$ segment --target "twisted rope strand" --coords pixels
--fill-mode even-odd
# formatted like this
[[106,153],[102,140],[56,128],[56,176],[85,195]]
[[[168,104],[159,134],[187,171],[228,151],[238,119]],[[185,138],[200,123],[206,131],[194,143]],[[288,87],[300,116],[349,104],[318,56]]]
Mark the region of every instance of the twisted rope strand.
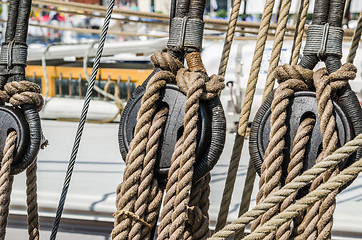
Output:
[[10,204],[10,198],[13,180],[13,176],[10,173],[11,166],[13,159],[13,155],[15,150],[17,135],[15,131],[11,131],[8,135],[6,139],[4,148],[3,152],[3,156],[1,164],[0,175],[0,239],[3,240],[5,239],[5,236]]
[[220,60],[218,75],[225,76],[226,71],[230,53],[231,48],[233,40],[235,33],[238,18],[240,10],[240,8],[242,0],[235,0],[233,3],[233,7],[232,9],[230,18],[224,43],[224,45],[221,59]]
[[[257,204],[274,191],[280,189],[281,185],[282,161],[283,163],[284,156],[283,152],[285,144],[285,140],[284,138],[287,132],[286,119],[287,114],[286,110],[289,104],[289,98],[297,91],[308,90],[308,86],[303,80],[295,79],[291,79],[285,80],[285,78],[279,78],[280,85],[278,87],[275,92],[271,108],[271,118],[270,122],[271,126],[268,146],[265,152],[264,159],[261,170],[261,175],[259,183],[259,191],[257,195]],[[278,206],[271,208],[264,214],[257,219],[252,225],[252,231],[259,225],[265,222],[278,212]],[[274,233],[267,238],[269,239],[275,238],[275,233]],[[282,66],[278,72],[283,72],[283,68]]]
[[166,186],[166,190],[165,197],[163,203],[163,208],[161,212],[161,221],[158,227],[158,235],[157,240],[169,239],[170,233],[170,229],[172,221],[172,215],[174,207],[174,203],[176,195],[177,181],[180,167],[179,167],[182,156],[182,152],[183,138],[181,137],[176,143],[174,152],[171,159],[171,166],[168,175],[168,181]]
[[361,38],[362,28],[362,12],[361,10],[360,14],[356,28],[354,33],[353,38],[349,52],[347,59],[348,64],[349,63],[353,63],[354,59],[356,55],[359,44]]
[[[322,145],[322,151],[316,162],[320,161],[334,151],[338,143],[338,135],[337,135],[335,118],[333,114],[333,105],[331,97],[337,90],[347,85],[349,79],[354,79],[356,69],[350,64],[345,64],[336,72],[328,76],[328,72],[325,68],[321,69],[314,73],[313,77],[316,88],[316,94],[318,105],[318,115],[320,119],[320,127],[323,138]],[[301,224],[297,229],[297,234],[296,239],[305,239],[309,237],[321,239],[330,238],[330,234],[333,223],[333,214],[335,207],[335,198],[338,192],[337,190],[331,193],[326,199],[316,202],[307,212]],[[331,169],[313,181],[310,190],[316,189],[323,181],[327,181],[331,176],[336,174],[337,169],[335,170]]]
[[[147,213],[148,208],[147,206],[154,200],[150,196],[152,189],[152,187],[157,188],[154,184],[158,182],[153,183],[154,177],[154,168],[156,161],[156,156],[164,125],[167,119],[168,112],[168,108],[161,108],[155,115],[151,126],[149,130],[147,146],[146,147],[146,154],[143,161],[143,171],[142,169],[140,184],[138,190],[138,194],[137,199],[135,203],[135,214],[142,219],[146,219],[146,215],[151,213]],[[145,234],[151,238],[151,229],[146,226],[137,220],[132,227],[130,232],[129,239],[145,239]],[[156,207],[157,214],[162,201],[158,202],[159,207]],[[154,191],[158,191],[155,188]],[[149,232],[148,234],[145,232]]]
[[263,101],[264,101],[269,94],[270,94],[274,87],[275,80],[274,75],[274,71],[278,65],[279,63],[281,51],[282,49],[283,41],[286,29],[287,22],[291,5],[291,0],[282,0],[282,4],[277,26],[274,43],[273,44],[273,49],[271,55],[267,77],[264,90]]
[[362,173],[362,157],[360,159],[339,173],[335,176],[331,177],[328,181],[322,184],[317,188],[308,194],[304,197],[297,201],[282,212],[275,216],[267,222],[245,238],[246,239],[262,239],[277,228],[286,222],[298,216],[301,212],[306,210],[316,202],[326,197],[333,192],[338,190],[338,189],[356,178],[361,171]]
[[311,168],[302,173],[300,176],[298,176],[292,181],[283,186],[280,190],[275,191],[274,193],[267,197],[261,202],[237,219],[230,224],[226,226],[221,230],[215,233],[210,239],[218,240],[225,239],[232,236],[239,230],[261,215],[265,213],[269,209],[280,203],[286,199],[289,195],[298,190],[308,185],[312,181],[316,178],[322,173],[336,166],[342,161],[351,155],[362,147],[362,134],[360,134],[352,140],[348,142],[342,147],[338,148],[335,152],[316,164]]
[[[152,122],[152,118],[156,112],[157,104],[156,104],[160,96],[160,91],[166,84],[166,82],[173,82],[175,78],[173,74],[167,71],[160,71],[151,78],[147,86],[146,91],[142,99],[141,107],[138,114],[134,137],[130,145],[126,160],[127,167],[124,174],[123,180],[118,189],[120,190],[117,194],[116,204],[117,206],[117,211],[125,210],[126,211],[133,212],[135,203],[137,199],[138,188],[141,175],[143,162],[145,157],[149,131]],[[112,232],[112,239],[124,239],[128,237],[131,229],[132,223],[131,219],[124,215],[116,215],[114,228]]]
[[[238,169],[245,136],[249,119],[253,100],[261,64],[266,41],[275,0],[266,0],[258,35],[250,72],[247,87],[238,125],[238,132],[235,137],[233,148],[227,175],[224,189],[216,224],[215,231],[219,230],[225,226],[228,214],[235,183],[237,171]],[[248,174],[251,178],[246,179],[246,181],[253,182],[255,177],[255,171],[254,174]],[[244,201],[244,199],[240,205],[249,205],[249,201]]]
[[302,0],[303,5],[302,7],[302,11],[300,15],[299,22],[298,26],[297,24],[297,29],[295,33],[294,44],[292,48],[292,53],[290,65],[296,65],[298,61],[300,53],[301,46],[305,28],[305,25],[307,17],[309,5],[309,0]]
[[[176,195],[174,205],[174,211],[172,215],[171,234],[170,239],[176,240],[181,238],[185,229],[187,208],[189,203],[189,193],[191,188],[193,173],[193,168],[196,158],[196,143],[197,127],[199,104],[199,100],[203,91],[204,80],[200,73],[191,73],[185,74],[181,74],[185,77],[188,78],[190,86],[187,93],[187,99],[185,107],[184,130],[183,136],[182,155],[178,177],[178,182],[176,190]],[[180,75],[179,71],[178,75]]]
[[37,193],[37,177],[36,173],[37,169],[37,163],[35,159],[35,162],[27,168],[26,173],[27,178],[26,180],[27,190],[26,188],[27,200],[27,211],[28,215],[27,219],[28,223],[28,228],[29,240],[39,240],[39,219],[38,214]]
[[[315,122],[315,118],[307,118],[302,121],[297,130],[296,135],[293,142],[293,147],[290,156],[290,161],[288,167],[288,174],[285,181],[286,184],[292,181],[294,178],[302,173],[303,165],[303,160],[305,156],[306,148],[312,133]],[[279,228],[278,229],[276,235],[276,239],[286,240],[290,239],[291,233],[291,225],[292,221],[288,221]],[[289,196],[281,203],[280,211],[283,211],[294,202],[297,196],[298,192],[297,190]]]

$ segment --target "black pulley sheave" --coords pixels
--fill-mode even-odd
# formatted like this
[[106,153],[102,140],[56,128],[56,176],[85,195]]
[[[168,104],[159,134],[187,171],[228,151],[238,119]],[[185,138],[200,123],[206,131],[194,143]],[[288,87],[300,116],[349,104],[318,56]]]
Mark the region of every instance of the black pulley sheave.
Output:
[[[343,30],[341,27],[344,5],[344,0],[316,0],[312,23],[308,30],[306,45],[299,65],[305,68],[313,69],[320,60],[324,61],[329,73],[336,72],[341,66]],[[287,167],[290,160],[290,153],[295,135],[299,125],[305,117],[314,117],[316,121],[311,137],[306,150],[306,154],[303,164],[303,171],[312,167],[315,163],[317,157],[321,150],[322,138],[320,131],[317,109],[317,103],[314,92],[297,92],[291,97],[287,112],[287,133],[285,139],[286,143],[284,151],[285,157],[282,168],[283,171],[282,178],[285,179],[287,172]],[[347,142],[362,132],[362,110],[356,94],[352,90],[349,84],[337,92],[337,96],[333,102],[334,110],[334,114],[336,118],[336,128],[339,139],[339,147],[344,145]],[[261,167],[266,149],[269,141],[271,106],[273,99],[274,91],[268,97],[259,110],[256,115],[251,128],[249,151],[256,171],[260,174]],[[362,150],[360,150],[340,164],[341,169],[351,164],[362,156]]]
[[[18,108],[7,106],[0,106],[0,120],[2,125],[0,133],[1,149],[5,143],[6,137],[9,132],[13,130],[17,131],[17,143],[14,161],[11,167],[11,173],[16,174],[21,172],[29,166],[35,160],[41,145],[42,135],[41,126],[37,106],[30,104],[25,104]],[[31,7],[31,0],[10,0],[8,20],[5,35],[5,41],[1,44],[0,63],[0,89],[3,90],[5,85],[11,76],[14,81],[26,81],[25,70],[27,58],[27,48],[26,41],[28,29],[28,24]]]
[[[226,129],[226,122],[224,112],[219,97],[216,97],[210,100],[200,100],[197,140],[196,161],[194,168],[194,181],[197,181],[207,174],[214,166],[218,160],[222,152],[225,141]],[[170,28],[170,37],[167,46],[168,53],[182,62],[186,54],[200,51],[202,47],[203,27],[203,16],[205,0],[179,0],[172,3],[176,4],[171,7]],[[162,184],[166,183],[169,169],[171,165],[171,159],[177,140],[182,137],[185,112],[184,108],[186,101],[186,97],[175,84],[167,84],[165,88],[161,91],[161,96],[157,104],[160,108],[166,106],[169,110],[168,118],[165,124],[157,153],[157,159],[154,171],[157,178]],[[133,138],[134,130],[137,123],[137,117],[141,104],[142,97],[145,93],[148,80],[162,69],[156,68],[141,86],[137,87],[132,96],[128,101],[121,118],[119,129],[119,144],[121,155],[125,161],[128,149],[130,143]]]
[[[197,141],[196,162],[194,168],[194,180],[197,181],[211,171],[217,162],[223,150],[225,139],[226,122],[224,112],[219,98],[217,97],[207,101],[200,101]],[[175,84],[167,84],[164,90],[162,90],[160,99],[158,103],[159,108],[166,106],[169,110],[168,118],[165,125],[158,150],[155,170],[155,175],[162,183],[166,183],[169,169],[171,165],[171,159],[177,140],[181,137],[183,132],[184,108],[186,101],[186,97]],[[134,130],[137,123],[137,115],[141,105],[141,101],[146,89],[147,80],[161,69],[156,68],[146,81],[140,86],[136,88],[122,113],[119,129],[119,146],[122,157],[125,161],[128,151],[130,142],[133,138]]]

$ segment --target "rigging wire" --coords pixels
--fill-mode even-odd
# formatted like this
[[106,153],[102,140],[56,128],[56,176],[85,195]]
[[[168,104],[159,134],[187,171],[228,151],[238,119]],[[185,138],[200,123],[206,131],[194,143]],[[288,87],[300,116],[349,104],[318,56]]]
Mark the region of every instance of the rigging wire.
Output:
[[49,240],[55,240],[57,233],[63,210],[73,171],[83,131],[87,116],[88,110],[90,103],[97,74],[106,38],[113,9],[116,0],[110,0],[109,3],[102,30],[100,40],[95,58],[93,67],[87,90],[79,123],[76,135],[74,142],[72,151],[66,175],[64,182],[63,187],[57,210],[55,220],[53,226],[51,235]]

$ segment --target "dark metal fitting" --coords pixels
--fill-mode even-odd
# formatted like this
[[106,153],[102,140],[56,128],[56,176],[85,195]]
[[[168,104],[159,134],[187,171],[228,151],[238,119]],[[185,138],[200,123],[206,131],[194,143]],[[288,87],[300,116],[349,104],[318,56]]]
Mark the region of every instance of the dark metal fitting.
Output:
[[309,26],[307,34],[307,39],[305,47],[303,53],[305,55],[309,55],[313,54],[317,55],[319,59],[323,60],[329,55],[334,55],[340,58],[342,57],[342,50],[343,28],[331,26],[329,23],[327,23],[323,25],[313,25]]
[[[294,96],[290,99],[290,103],[288,107],[287,116],[288,135],[285,136],[285,146],[283,153],[285,158],[282,165],[282,178],[284,182],[287,175],[287,170],[290,159],[290,154],[292,150],[293,141],[300,123],[303,118],[307,116],[309,117],[313,116],[316,120],[309,142],[306,148],[306,154],[303,160],[303,172],[313,166],[322,148],[322,135],[320,131],[320,121],[318,118],[318,107],[314,92],[301,91],[294,94]],[[357,135],[362,132],[362,111],[356,111],[358,102],[352,90],[345,88],[339,96],[338,101],[333,101],[334,113],[336,120],[336,128],[339,139],[338,145],[342,146]],[[258,111],[256,115],[251,128],[249,146],[249,150],[256,172],[260,175],[265,152],[269,142],[271,109],[274,93],[271,93]],[[361,157],[362,150],[359,150],[358,152],[342,162],[339,166],[342,169],[348,166]]]
[[16,131],[17,135],[16,146],[13,162],[11,166],[11,174],[18,174],[24,170],[34,162],[36,158],[40,148],[42,135],[41,132],[40,119],[36,107],[32,105],[23,105],[22,108],[16,108],[8,106],[0,106],[0,126],[1,124],[0,133],[0,162],[3,157],[3,151],[7,136],[12,131]]
[[[213,99],[208,101],[200,101],[197,141],[196,160],[194,167],[194,173],[193,180],[198,181],[210,171],[216,164],[222,152],[225,141],[226,122],[224,112],[219,97]],[[186,97],[175,84],[167,84],[163,90],[157,106],[167,106],[169,110],[168,116],[160,142],[157,154],[157,160],[154,169],[155,175],[161,184],[165,185],[167,181],[168,173],[171,163],[171,159],[177,140],[183,135],[184,106],[186,101]],[[129,145],[134,136],[134,131],[137,121],[137,117],[146,88],[147,80],[136,89],[129,100],[122,114],[119,130],[119,146],[122,157],[125,161],[128,151]],[[149,78],[160,70],[156,68]]]
[[0,57],[0,64],[2,65],[6,65],[8,69],[12,69],[14,65],[17,65],[26,66],[27,58],[27,49],[28,49],[27,45],[22,43],[18,43],[14,41],[9,41],[11,42],[4,43],[1,48]]
[[200,51],[202,48],[203,32],[204,26],[204,22],[200,19],[189,18],[187,16],[182,18],[178,17],[173,18],[171,22],[171,30],[168,43],[167,42],[167,47],[172,49],[173,48],[182,51],[186,48],[191,48]]

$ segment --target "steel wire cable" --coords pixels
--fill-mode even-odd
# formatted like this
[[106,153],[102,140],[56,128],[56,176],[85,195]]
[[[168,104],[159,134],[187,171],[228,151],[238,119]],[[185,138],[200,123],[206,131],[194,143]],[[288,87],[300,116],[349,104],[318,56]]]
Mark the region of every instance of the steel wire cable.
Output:
[[108,30],[112,12],[116,0],[110,0],[109,3],[106,14],[102,30],[98,47],[96,54],[92,71],[84,102],[78,127],[73,145],[73,147],[66,174],[61,195],[58,206],[50,238],[50,240],[55,240],[57,233],[63,210],[71,179],[77,155],[81,140],[84,127],[86,120],[90,102],[99,66]]

